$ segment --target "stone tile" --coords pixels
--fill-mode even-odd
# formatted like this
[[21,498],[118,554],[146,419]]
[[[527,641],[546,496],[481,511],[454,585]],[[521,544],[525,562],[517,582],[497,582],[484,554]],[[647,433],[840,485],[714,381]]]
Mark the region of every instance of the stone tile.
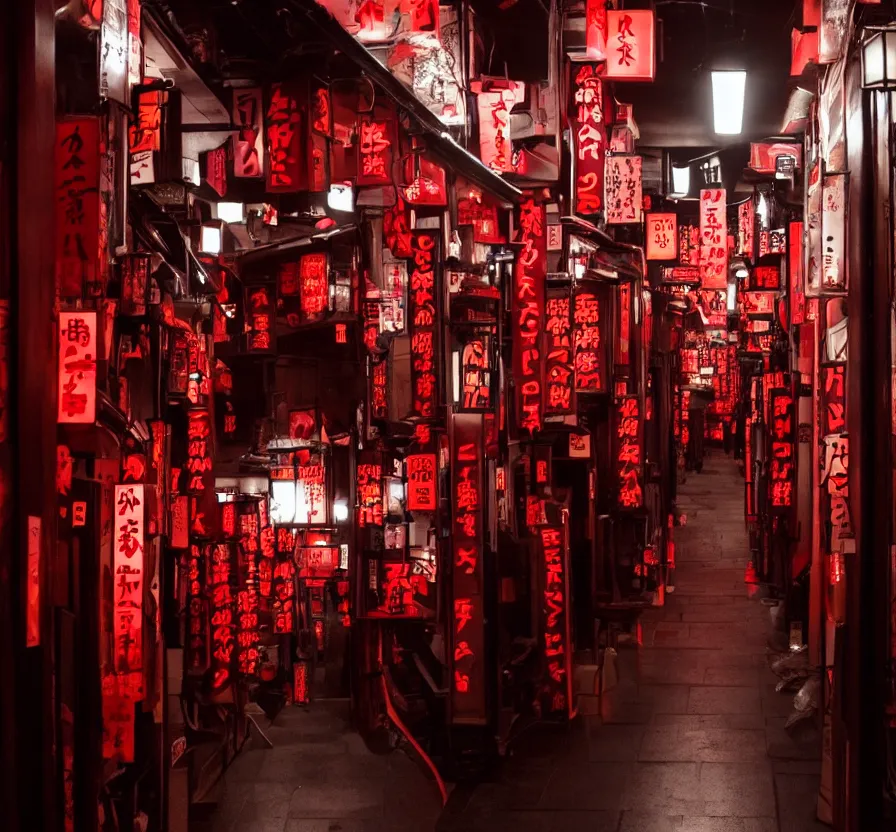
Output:
[[766,720],[761,714],[709,714],[667,715],[663,714],[655,716],[651,723],[651,727],[663,727],[671,725],[677,725],[689,730],[714,729],[745,730],[765,730]]
[[762,706],[758,692],[754,689],[738,687],[691,687],[687,713],[696,714],[728,714],[761,713]]
[[714,686],[743,687],[757,688],[758,672],[754,667],[713,667],[707,667],[702,681],[704,685]]
[[693,762],[672,762],[650,763],[646,762],[637,764],[630,773],[623,797],[622,806],[623,810],[643,810],[646,806],[655,811],[669,815],[702,813],[704,801],[700,788],[699,765]]
[[383,813],[383,789],[381,784],[369,781],[357,782],[348,783],[301,786],[294,791],[289,805],[288,814],[290,818],[316,818],[327,817],[363,819],[381,817]]
[[622,795],[632,775],[635,764],[609,762],[611,763],[589,763],[572,768],[566,767],[558,768],[553,774],[539,803],[539,810],[557,810],[618,811],[621,807]]
[[591,762],[633,762],[638,759],[638,754],[644,734],[645,728],[639,725],[629,725],[603,724],[589,730],[589,748],[588,757]]
[[752,764],[704,763],[700,769],[700,792],[707,805],[704,814],[708,816],[765,817],[776,817],[776,806],[772,775],[769,767]]
[[711,817],[684,817],[681,822],[680,826],[676,827],[675,832],[778,832],[778,826],[776,820],[772,818]]
[[760,762],[766,759],[765,734],[761,731],[718,729],[676,731],[672,729],[646,732],[642,743],[638,759],[642,761],[746,762]]
[[779,821],[782,832],[792,830],[796,832],[819,832],[830,829],[816,819],[816,812],[819,778],[810,774],[776,774],[775,781],[778,800]]
[[682,818],[678,816],[659,813],[640,811],[625,811],[622,815],[619,832],[678,832]]

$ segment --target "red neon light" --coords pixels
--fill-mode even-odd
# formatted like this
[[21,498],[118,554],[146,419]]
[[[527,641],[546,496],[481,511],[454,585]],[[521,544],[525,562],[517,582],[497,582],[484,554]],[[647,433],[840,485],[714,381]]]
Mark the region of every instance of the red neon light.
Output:
[[785,512],[793,505],[794,497],[795,471],[794,444],[795,437],[793,405],[793,398],[787,391],[774,390],[771,397],[771,449],[770,492],[772,511],[776,513]]
[[780,270],[775,266],[755,266],[750,279],[750,288],[753,290],[767,290],[778,291],[780,287]]
[[388,419],[389,400],[388,395],[388,356],[383,356],[378,359],[372,361],[370,377],[370,409],[371,418],[378,419]]
[[576,71],[573,87],[573,114],[575,118],[575,213],[588,216],[599,213],[603,209],[607,138],[606,123],[604,111],[603,84],[599,77],[600,67],[594,64],[582,64]]
[[727,289],[727,276],[728,252],[726,244],[727,230],[726,207],[726,189],[705,189],[700,191],[700,257],[701,285],[703,289]]
[[437,362],[439,338],[438,327],[438,307],[435,265],[438,259],[438,240],[435,232],[414,231],[412,235],[413,269],[409,282],[408,303],[410,312],[411,348],[412,412],[420,418],[435,418],[440,398],[440,386]]
[[118,680],[119,693],[135,701],[143,697],[143,635],[142,631],[144,580],[144,487],[141,483],[115,486],[115,504],[114,521],[116,545],[114,560],[115,588],[113,617],[115,645],[113,667]]
[[846,432],[846,397],[845,393],[846,363],[839,363],[822,367],[823,431],[824,436]]
[[296,594],[295,573],[295,566],[292,559],[292,551],[286,557],[281,556],[274,568],[272,587],[272,614],[273,620],[272,627],[274,634],[289,634],[294,632],[296,623],[295,598]]
[[199,545],[194,544],[189,547],[189,554],[186,561],[188,618],[188,632],[185,655],[185,669],[188,673],[201,674],[208,668],[209,656],[208,612],[205,594],[205,562]]
[[272,336],[275,313],[275,307],[272,287],[266,286],[252,286],[246,288],[246,315],[248,324],[247,341],[248,352],[269,352],[272,348]]
[[325,253],[303,255],[299,260],[299,279],[301,298],[301,308],[304,319],[312,321],[319,319],[329,306],[329,288],[328,259]]
[[57,421],[61,424],[92,424],[96,417],[96,363],[100,346],[97,329],[97,312],[59,312],[58,370],[58,398]]
[[520,207],[517,241],[522,244],[514,270],[513,320],[514,362],[516,385],[517,420],[520,428],[533,434],[541,429],[543,417],[544,356],[542,343],[545,315],[546,246],[545,209],[530,196],[524,199]]
[[359,120],[358,168],[357,181],[358,186],[390,184],[392,180],[393,146],[389,120],[375,120],[370,116],[364,115]]
[[607,57],[607,27],[608,21],[607,17],[606,0],[587,0],[586,5],[586,56],[589,60],[598,61],[605,61]]
[[603,350],[600,325],[600,307],[597,295],[593,292],[580,288],[574,294],[574,321],[575,325],[574,348],[575,385],[576,391],[587,392],[600,392],[606,389],[603,368]]
[[563,415],[575,412],[572,336],[570,301],[567,289],[561,294],[553,294],[546,300],[545,359],[547,395],[545,405],[545,415]]
[[266,189],[271,192],[295,192],[305,188],[305,167],[302,162],[301,153],[302,138],[301,131],[301,114],[295,97],[288,84],[274,83],[271,87],[265,121],[268,158],[266,170]]
[[372,461],[373,457],[369,454],[365,453],[357,467],[357,490],[359,510],[358,521],[360,527],[371,525],[381,526],[383,522],[383,496],[382,469],[380,463]]
[[396,204],[385,212],[383,222],[383,231],[386,244],[395,258],[413,258],[412,236],[409,227],[409,221],[408,212],[404,202],[401,197],[397,195]]
[[640,400],[636,395],[628,395],[620,398],[617,404],[617,437],[618,441],[617,460],[618,504],[623,510],[643,507],[643,439]]
[[554,713],[569,712],[570,703],[570,660],[567,558],[563,537],[563,528],[559,526],[544,526],[539,529],[539,539],[544,568],[543,645],[546,666],[545,689],[545,709]]
[[437,507],[437,460],[435,454],[417,454],[406,457],[408,487],[407,508],[411,511],[435,511]]
[[264,150],[263,131],[263,112],[262,91],[258,88],[239,88],[234,90],[233,119],[239,130],[234,139],[234,176],[238,178],[257,178],[263,176],[262,155]]

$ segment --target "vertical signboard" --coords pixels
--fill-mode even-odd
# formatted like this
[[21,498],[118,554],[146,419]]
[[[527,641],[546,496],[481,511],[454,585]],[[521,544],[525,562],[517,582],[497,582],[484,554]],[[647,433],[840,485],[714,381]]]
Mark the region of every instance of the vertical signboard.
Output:
[[233,121],[238,130],[234,138],[234,176],[238,178],[258,178],[263,176],[263,155],[264,151],[262,90],[258,88],[239,88],[234,90],[233,107]]
[[755,217],[752,197],[738,206],[738,249],[743,256],[750,258],[754,256],[755,234]]
[[569,713],[571,702],[571,660],[568,559],[563,526],[557,525],[540,526],[538,532],[544,580],[543,593],[543,643],[545,667],[545,692],[543,710],[549,713]]
[[26,627],[26,647],[40,646],[41,575],[40,560],[42,522],[40,517],[28,516],[27,527],[27,604]]
[[92,424],[96,417],[96,362],[98,357],[97,314],[91,311],[59,312],[58,367],[58,397],[57,420],[59,424]]
[[435,511],[437,507],[437,459],[435,454],[413,454],[406,457],[407,482],[407,510],[412,511]]
[[524,85],[516,82],[504,82],[500,87],[478,92],[477,99],[479,119],[480,145],[480,157],[483,163],[492,170],[500,174],[513,171],[510,132],[510,112],[515,104],[517,93],[524,89]]
[[382,108],[377,108],[374,112],[360,115],[358,122],[358,165],[356,183],[360,186],[391,185],[394,154],[393,122],[390,114]]
[[619,224],[640,223],[642,219],[642,158],[638,156],[611,156],[607,158],[605,180],[606,224]]
[[793,398],[788,390],[774,390],[771,394],[771,442],[770,499],[772,512],[776,514],[787,513],[794,504],[795,462],[794,444],[795,436]]
[[823,409],[822,420],[822,435],[826,436],[846,432],[846,394],[845,390],[846,362],[839,362],[825,365],[821,368]]
[[546,387],[545,414],[549,416],[575,413],[573,353],[570,292],[568,288],[549,290],[546,302],[545,354],[545,381]]
[[845,253],[846,241],[846,175],[841,173],[833,173],[822,176],[821,197],[822,201],[821,218],[821,239],[822,243],[821,262],[821,288],[823,293],[841,293],[847,290],[847,281]]
[[617,403],[617,469],[618,505],[620,509],[635,509],[643,507],[643,437],[640,401],[637,395],[621,396]]
[[804,270],[803,255],[803,223],[798,221],[789,223],[788,236],[788,270],[790,309],[790,319],[793,326],[805,322],[806,310],[806,303],[803,280]]
[[700,190],[700,262],[701,284],[703,289],[727,289],[728,279],[727,271],[728,261],[726,205],[726,190],[716,188]]
[[649,213],[646,217],[647,228],[646,233],[647,240],[646,255],[646,260],[677,260],[678,229],[676,213]]
[[574,170],[575,174],[574,203],[575,214],[590,216],[601,212],[604,205],[604,186],[607,146],[607,132],[604,107],[604,92],[603,83],[599,77],[600,67],[596,64],[587,63],[573,67],[572,91],[573,97],[570,115],[575,133],[573,144],[575,149]]
[[435,418],[440,401],[439,344],[439,306],[436,267],[439,257],[437,232],[416,230],[411,233],[412,271],[409,282],[408,299],[411,339],[412,414],[420,418],[427,419]]
[[822,202],[821,163],[817,159],[807,173],[806,193],[805,228],[805,293],[807,297],[818,297],[820,293],[822,284],[821,270],[822,250]]
[[526,195],[520,206],[516,243],[522,244],[514,268],[512,313],[513,317],[513,341],[517,421],[520,428],[532,434],[541,429],[544,411],[543,392],[544,377],[543,334],[545,313],[546,244],[545,207],[536,203],[532,195]]
[[113,669],[118,679],[118,692],[134,702],[142,698],[143,678],[143,634],[142,630],[144,583],[144,486],[140,484],[115,485],[114,496],[115,500],[114,601],[113,615],[114,647]]
[[221,543],[207,546],[205,551],[206,561],[208,565],[208,588],[210,601],[212,690],[218,692],[227,687],[232,681],[235,662],[236,633],[235,629],[236,617],[234,598],[233,552],[229,543]]
[[600,302],[596,292],[581,285],[575,290],[573,303],[574,337],[574,354],[575,390],[585,393],[596,393],[606,391],[603,356],[605,348],[602,344]]
[[292,85],[281,83],[273,83],[270,89],[270,97],[265,116],[265,135],[267,147],[266,190],[273,193],[282,192],[296,192],[306,187],[305,165],[302,156],[302,117]]
[[605,61],[607,57],[607,28],[608,22],[607,15],[606,0],[586,0],[586,57],[593,61]]
[[452,582],[453,636],[452,642],[451,717],[453,724],[484,724],[486,720],[486,691],[483,592],[483,549],[484,545],[482,461],[484,455],[483,442],[483,416],[474,414],[455,414],[453,418],[452,476],[453,505],[452,536],[453,567]]
[[623,81],[653,81],[655,76],[655,19],[653,10],[609,10],[607,14],[607,77]]

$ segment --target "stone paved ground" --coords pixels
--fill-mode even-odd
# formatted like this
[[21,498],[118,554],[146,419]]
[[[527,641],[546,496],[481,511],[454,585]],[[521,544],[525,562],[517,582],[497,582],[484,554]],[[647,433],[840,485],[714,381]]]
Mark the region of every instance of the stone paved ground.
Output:
[[570,728],[533,727],[518,738],[514,753],[491,782],[455,788],[440,819],[437,792],[424,771],[400,751],[384,757],[372,756],[346,723],[346,703],[317,703],[308,711],[288,708],[271,731],[274,750],[245,750],[226,775],[226,797],[212,824],[198,832],[336,832],[568,832],[816,832],[827,829],[813,820],[819,771],[817,738],[797,743],[783,729],[791,698],[774,692],[775,677],[766,669],[765,648],[770,619],[767,608],[747,598],[743,580],[747,549],[742,510],[742,483],[733,463],[718,454],[709,459],[701,475],[692,474],[682,490],[678,507],[687,515],[687,525],[677,530],[677,589],[664,607],[647,613],[643,622],[643,647],[619,652],[619,687],[604,696],[597,713],[579,718]]
[[643,619],[643,646],[640,650],[620,648],[619,687],[603,697],[598,714],[582,717],[570,729],[535,731],[520,738],[516,753],[493,782],[455,791],[438,827],[440,832],[755,832],[811,832],[828,829],[813,819],[820,767],[818,736],[796,743],[782,728],[793,698],[774,692],[776,677],[767,670],[765,652],[770,626],[768,608],[746,597],[744,582],[747,548],[743,516],[742,482],[733,463],[718,453],[708,459],[702,475],[691,474],[680,495],[679,509],[687,515],[687,525],[676,530],[677,588],[664,607],[648,612]]

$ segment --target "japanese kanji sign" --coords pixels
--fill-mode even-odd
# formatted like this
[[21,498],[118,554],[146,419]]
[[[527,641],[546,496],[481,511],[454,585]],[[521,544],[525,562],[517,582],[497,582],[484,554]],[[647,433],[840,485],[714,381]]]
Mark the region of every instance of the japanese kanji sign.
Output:
[[145,587],[144,580],[144,513],[145,509],[144,486],[140,484],[116,485],[114,493],[115,502],[113,515],[115,528],[114,561],[114,603],[113,607],[114,651],[113,667],[119,683],[119,691],[134,701],[142,699],[143,679],[143,599]]
[[274,296],[275,290],[273,286],[267,285],[254,285],[245,287],[245,308],[247,351],[253,353],[266,353],[272,351],[276,310]]
[[411,359],[412,413],[421,418],[430,419],[436,416],[440,399],[439,348],[439,306],[436,271],[439,254],[437,233],[429,231],[414,231],[411,236],[412,260],[408,300],[411,337]]
[[606,163],[605,188],[606,220],[608,224],[617,224],[640,223],[642,218],[642,158],[638,156],[609,156]]
[[796,433],[794,422],[795,418],[792,395],[787,390],[772,390],[771,395],[771,419],[770,430],[771,452],[769,481],[771,509],[775,514],[788,513],[794,502],[794,487],[796,475],[794,446]]
[[570,290],[564,289],[549,290],[546,305],[545,350],[545,382],[546,386],[545,415],[562,415],[575,413],[575,386],[573,356],[573,333],[571,315]]
[[517,420],[519,427],[532,434],[541,429],[544,410],[543,390],[544,376],[543,334],[545,315],[546,241],[544,205],[537,204],[532,196],[526,196],[520,206],[516,243],[522,243],[514,268],[512,313],[513,321],[513,342]]
[[822,436],[846,432],[846,391],[845,387],[846,371],[846,362],[823,365],[821,369],[823,413],[822,422]]
[[563,526],[547,525],[539,527],[538,532],[544,579],[543,624],[543,645],[545,666],[543,708],[550,713],[569,713],[571,704],[571,656],[568,559]]
[[575,290],[573,314],[574,328],[574,353],[575,389],[580,392],[594,393],[605,391],[604,362],[603,357],[605,348],[602,343],[600,319],[601,315],[600,303],[597,293],[593,290],[581,286]]
[[728,279],[727,269],[728,263],[726,205],[726,189],[705,189],[700,191],[700,264],[702,289],[727,289]]
[[574,193],[574,209],[577,214],[588,216],[600,213],[604,206],[604,183],[607,152],[607,133],[604,103],[604,86],[599,74],[601,70],[600,65],[588,63],[574,66],[572,79],[571,126],[574,130],[573,145],[575,150],[574,163],[575,184]]
[[845,291],[847,286],[845,250],[846,244],[846,205],[847,195],[845,174],[824,174],[822,181],[821,237],[822,243],[821,268],[821,287],[823,292],[839,293]]
[[229,685],[232,680],[236,657],[235,650],[237,638],[236,627],[236,613],[234,599],[233,552],[229,542],[205,546],[205,554],[208,566],[208,589],[210,602],[212,690],[220,691]]
[[359,511],[358,518],[358,525],[362,527],[370,525],[381,526],[383,522],[383,493],[382,468],[378,455],[372,452],[366,451],[361,454],[357,469],[357,498]]
[[98,353],[97,313],[91,311],[59,312],[58,373],[58,400],[57,421],[61,424],[93,424],[96,416],[96,364]]
[[239,127],[238,132],[234,139],[234,176],[238,178],[258,178],[264,175],[263,166],[264,140],[263,135],[263,111],[262,92],[260,88],[238,88],[234,90],[233,107],[233,123]]
[[630,81],[653,81],[655,76],[655,23],[654,12],[650,10],[628,10],[620,11],[608,10],[607,15],[607,77],[617,80]]
[[789,223],[788,232],[788,276],[790,289],[789,294],[791,324],[796,325],[803,323],[806,317],[806,304],[804,282],[803,223],[798,221]]
[[617,403],[617,467],[618,505],[620,509],[636,509],[643,507],[643,437],[640,399],[635,395],[621,396]]
[[[273,193],[282,192],[298,192],[306,187],[306,166],[302,157],[303,140],[302,129],[302,115],[292,84],[275,83],[270,86],[269,100],[265,116],[265,136],[267,148],[266,190]],[[240,95],[237,89],[235,97]]]
[[646,233],[647,244],[646,255],[646,260],[677,260],[678,235],[677,216],[673,213],[648,213],[646,217],[647,226]]
[[358,161],[357,184],[362,186],[391,184],[395,145],[393,123],[388,113],[376,113],[360,115],[358,121]]
[[738,206],[738,250],[746,257],[752,258],[754,254],[755,222],[754,206],[752,198],[745,201]]
[[471,414],[455,414],[453,418],[452,466],[453,518],[452,524],[453,582],[452,590],[453,616],[451,703],[451,716],[453,724],[483,724],[486,719],[485,658],[483,604],[483,548],[484,544],[482,468],[483,448],[483,416]]
[[407,480],[407,508],[411,511],[435,511],[437,507],[437,459],[435,454],[415,454],[408,456],[406,460]]
[[512,171],[512,151],[510,135],[510,112],[515,104],[517,93],[524,91],[524,85],[514,82],[498,82],[499,85],[488,91],[479,92],[477,96],[479,119],[480,145],[480,157],[483,163],[497,173],[504,173]]

